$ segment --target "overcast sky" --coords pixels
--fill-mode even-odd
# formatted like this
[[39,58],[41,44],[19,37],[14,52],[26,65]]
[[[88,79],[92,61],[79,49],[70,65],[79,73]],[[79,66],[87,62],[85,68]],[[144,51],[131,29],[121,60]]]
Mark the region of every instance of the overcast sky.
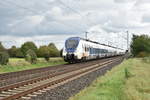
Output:
[[126,31],[128,30],[131,35],[131,33],[138,34],[150,34],[150,0],[0,0],[0,39],[7,48],[13,45],[20,46],[23,42],[28,41],[34,41],[38,46],[47,44],[50,42],[54,42],[59,49],[63,47],[65,39],[69,37],[74,36],[84,37],[86,31],[88,31],[88,38],[99,42],[121,47],[124,48],[126,47],[126,42],[124,38],[126,37]]

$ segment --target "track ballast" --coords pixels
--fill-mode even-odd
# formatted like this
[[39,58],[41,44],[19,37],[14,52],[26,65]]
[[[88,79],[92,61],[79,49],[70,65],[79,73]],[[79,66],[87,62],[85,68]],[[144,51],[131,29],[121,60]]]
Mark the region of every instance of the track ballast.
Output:
[[100,70],[109,65],[116,62],[121,60],[123,58],[119,57],[114,57],[116,58],[109,58],[106,60],[103,59],[103,60],[99,62],[97,60],[97,64],[91,64],[93,65],[88,64],[82,67],[80,66],[72,67],[64,69],[66,70],[57,71],[47,75],[36,78],[32,78],[32,79],[20,82],[13,84],[7,85],[0,88],[0,100],[7,100],[22,99],[30,99],[30,97],[35,96],[39,94],[43,91],[51,89],[56,87],[60,85],[65,83],[66,82],[70,81],[85,75],[91,72],[98,70]]

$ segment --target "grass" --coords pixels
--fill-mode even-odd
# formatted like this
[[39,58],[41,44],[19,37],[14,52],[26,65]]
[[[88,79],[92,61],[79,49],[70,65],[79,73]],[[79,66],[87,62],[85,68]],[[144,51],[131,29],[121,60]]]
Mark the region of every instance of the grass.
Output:
[[[68,100],[150,100],[150,62],[146,62],[149,61],[149,58],[140,59],[135,59],[137,58],[133,59],[126,60],[121,64],[114,68],[110,71],[108,71],[105,75],[101,77],[96,79],[91,85],[83,90],[79,93],[73,97],[72,97]],[[146,61],[144,60],[146,59]]]
[[57,65],[64,64],[65,64],[64,60],[63,59],[58,57],[59,58],[51,58],[49,62],[45,61],[44,58],[38,58],[38,60],[36,64],[31,64],[23,59],[24,58],[11,58],[9,61],[8,65],[1,66],[0,64],[0,73],[3,73],[12,72],[24,70],[36,68],[40,68],[44,67]]

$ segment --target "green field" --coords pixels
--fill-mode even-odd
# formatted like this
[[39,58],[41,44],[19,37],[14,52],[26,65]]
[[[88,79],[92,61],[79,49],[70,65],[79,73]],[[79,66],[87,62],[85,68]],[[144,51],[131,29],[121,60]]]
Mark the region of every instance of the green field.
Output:
[[25,70],[29,69],[38,68],[44,67],[57,65],[64,64],[65,64],[64,60],[62,58],[58,57],[59,58],[50,58],[49,62],[45,61],[45,59],[43,58],[38,58],[38,60],[36,64],[31,64],[28,62],[24,60],[26,59],[20,58],[13,58],[9,59],[9,61],[8,65],[1,66],[0,64],[0,73],[12,72],[17,71]]
[[79,93],[73,97],[72,97],[68,100],[150,100],[150,58],[143,59],[145,60],[139,58],[135,58],[133,59],[125,60],[123,63],[114,68],[103,76],[94,81],[91,85],[83,90]]

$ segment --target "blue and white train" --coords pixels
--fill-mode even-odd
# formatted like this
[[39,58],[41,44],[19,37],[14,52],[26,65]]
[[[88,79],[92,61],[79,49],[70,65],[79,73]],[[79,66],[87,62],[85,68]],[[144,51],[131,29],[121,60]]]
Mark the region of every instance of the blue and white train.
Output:
[[71,63],[76,63],[74,62],[89,60],[101,58],[114,56],[123,55],[125,52],[125,50],[111,46],[103,44],[100,44],[100,43],[85,39],[78,37],[71,37],[66,40],[65,45],[63,51],[63,56],[65,61]]

